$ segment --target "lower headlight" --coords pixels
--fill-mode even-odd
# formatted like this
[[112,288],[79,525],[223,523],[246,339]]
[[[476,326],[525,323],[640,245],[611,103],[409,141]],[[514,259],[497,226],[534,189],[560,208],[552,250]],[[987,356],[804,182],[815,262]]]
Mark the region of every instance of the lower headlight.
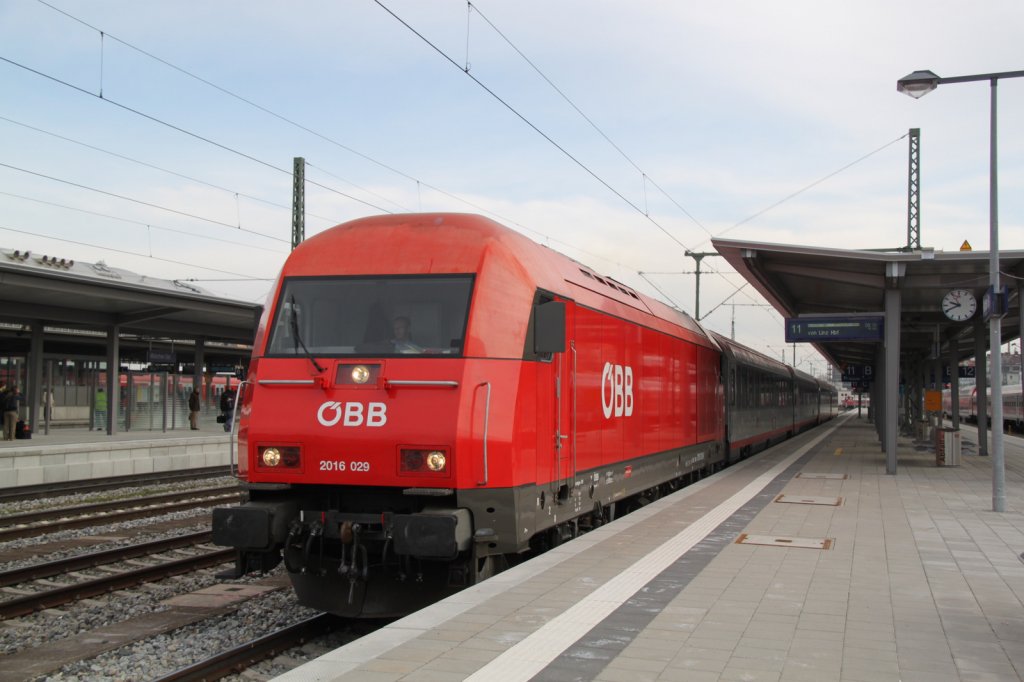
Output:
[[400,452],[399,465],[399,475],[415,474],[448,476],[449,472],[446,452],[441,449],[417,448],[402,448]]
[[426,459],[426,463],[427,467],[430,471],[437,472],[443,471],[446,466],[446,457],[443,452],[437,451],[432,451],[427,454]]
[[301,455],[299,446],[273,445],[271,446],[259,446],[257,450],[257,466],[264,469],[300,469]]
[[278,466],[281,462],[281,452],[277,448],[271,447],[262,451],[261,458],[261,462],[263,466],[272,467]]

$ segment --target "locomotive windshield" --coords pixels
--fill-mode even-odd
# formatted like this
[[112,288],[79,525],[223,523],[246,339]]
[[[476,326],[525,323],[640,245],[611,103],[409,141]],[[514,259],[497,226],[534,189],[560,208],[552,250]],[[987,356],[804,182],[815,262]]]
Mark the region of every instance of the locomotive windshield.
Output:
[[473,275],[446,275],[441,276],[373,277],[310,277],[286,279],[279,300],[267,351],[267,356],[384,356],[418,354],[452,356],[461,355],[469,308]]

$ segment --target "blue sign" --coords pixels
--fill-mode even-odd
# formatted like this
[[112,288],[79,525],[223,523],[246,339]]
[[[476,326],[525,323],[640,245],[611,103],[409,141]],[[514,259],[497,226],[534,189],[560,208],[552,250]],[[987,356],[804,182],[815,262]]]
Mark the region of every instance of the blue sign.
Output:
[[1007,314],[1008,310],[1009,291],[1007,286],[1002,286],[997,290],[990,285],[983,296],[982,305],[982,318],[983,322],[988,322],[992,317],[1001,318]]
[[817,316],[815,317],[786,318],[786,330],[785,339],[787,343],[802,342],[862,341],[883,341],[884,321],[883,316]]

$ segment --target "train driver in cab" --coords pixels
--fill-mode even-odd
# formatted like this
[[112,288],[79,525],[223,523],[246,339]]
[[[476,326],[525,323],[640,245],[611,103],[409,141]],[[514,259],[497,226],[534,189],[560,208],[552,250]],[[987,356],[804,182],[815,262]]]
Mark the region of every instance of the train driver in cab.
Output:
[[393,335],[391,342],[396,353],[419,353],[423,351],[423,348],[412,341],[411,336],[411,323],[409,318],[405,316],[398,316],[393,321]]

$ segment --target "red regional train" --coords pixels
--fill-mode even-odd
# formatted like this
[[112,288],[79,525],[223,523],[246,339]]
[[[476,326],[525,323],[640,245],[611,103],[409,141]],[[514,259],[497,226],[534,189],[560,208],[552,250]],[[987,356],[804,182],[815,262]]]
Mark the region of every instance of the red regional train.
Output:
[[[1018,384],[1001,386],[1004,428],[1008,430],[1024,431],[1024,400],[1022,400],[1022,387]],[[974,385],[960,389],[959,396],[959,413],[962,420],[976,424],[978,420],[978,410],[977,389]],[[950,389],[943,389],[943,415],[952,419],[951,394]],[[991,424],[992,412],[991,389],[986,389],[986,414]]]
[[239,549],[237,574],[270,570],[283,560],[301,604],[346,616],[375,617],[403,615],[485,578],[532,553],[560,543],[625,511],[837,413],[835,389],[704,329],[691,318],[488,219],[463,213],[374,216],[337,226],[305,241],[287,259],[261,320],[237,412],[237,465],[250,499],[242,505],[213,511],[214,542]]

